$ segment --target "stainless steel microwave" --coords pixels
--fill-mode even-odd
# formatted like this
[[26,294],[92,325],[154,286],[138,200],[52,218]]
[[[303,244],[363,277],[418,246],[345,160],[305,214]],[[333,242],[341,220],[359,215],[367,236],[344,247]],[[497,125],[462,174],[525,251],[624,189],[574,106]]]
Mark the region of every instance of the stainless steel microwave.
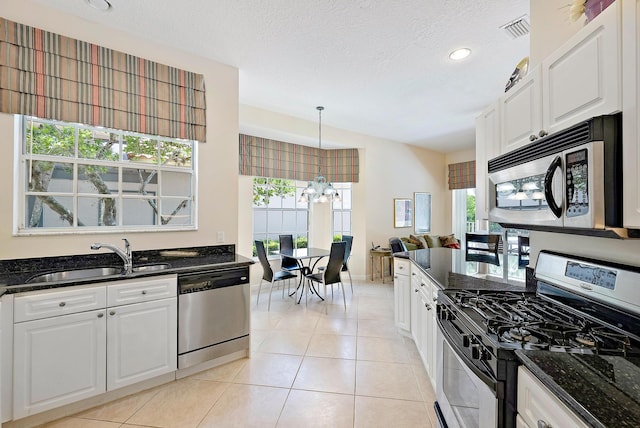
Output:
[[506,227],[606,236],[627,237],[627,231],[622,228],[621,114],[596,117],[490,160],[488,164],[489,219]]

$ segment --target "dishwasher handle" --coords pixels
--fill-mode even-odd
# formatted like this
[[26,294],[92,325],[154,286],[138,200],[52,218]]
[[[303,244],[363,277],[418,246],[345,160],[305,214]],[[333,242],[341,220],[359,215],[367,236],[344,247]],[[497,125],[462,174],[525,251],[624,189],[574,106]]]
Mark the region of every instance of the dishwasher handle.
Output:
[[249,283],[249,267],[241,267],[243,268],[222,269],[178,275],[178,284],[179,294],[184,294],[209,290],[245,284]]

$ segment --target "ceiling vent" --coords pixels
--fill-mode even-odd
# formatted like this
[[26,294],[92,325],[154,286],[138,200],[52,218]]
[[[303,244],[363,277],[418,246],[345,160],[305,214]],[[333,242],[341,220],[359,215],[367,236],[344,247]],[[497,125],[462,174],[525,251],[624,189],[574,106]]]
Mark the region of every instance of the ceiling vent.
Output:
[[499,27],[507,33],[511,39],[515,39],[526,35],[530,33],[530,26],[526,15],[524,15],[510,22]]

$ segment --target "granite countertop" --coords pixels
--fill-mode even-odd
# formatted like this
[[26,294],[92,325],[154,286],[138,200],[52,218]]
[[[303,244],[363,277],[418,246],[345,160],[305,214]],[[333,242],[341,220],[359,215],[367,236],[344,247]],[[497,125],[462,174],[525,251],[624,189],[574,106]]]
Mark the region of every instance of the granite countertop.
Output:
[[512,291],[521,292],[536,292],[535,284],[514,284],[491,280],[469,275],[462,272],[455,272],[453,266],[453,258],[459,256],[461,250],[445,248],[431,248],[397,253],[393,253],[395,257],[410,259],[417,266],[428,276],[437,283],[441,289],[459,289],[482,290]]
[[566,405],[582,418],[587,424],[596,427],[640,427],[640,357],[627,357],[556,352],[515,350],[517,355],[525,366]]
[[235,245],[219,245],[217,246],[208,246],[139,251],[133,251],[133,266],[160,264],[168,265],[166,269],[152,271],[136,272],[129,275],[109,275],[102,277],[50,282],[41,282],[25,283],[33,276],[50,272],[97,267],[122,267],[123,263],[119,256],[111,252],[104,252],[79,255],[26,259],[0,260],[0,296],[5,294],[92,283],[175,273],[187,273],[210,269],[220,269],[228,267],[235,267],[248,266],[256,262],[251,259],[235,253]]

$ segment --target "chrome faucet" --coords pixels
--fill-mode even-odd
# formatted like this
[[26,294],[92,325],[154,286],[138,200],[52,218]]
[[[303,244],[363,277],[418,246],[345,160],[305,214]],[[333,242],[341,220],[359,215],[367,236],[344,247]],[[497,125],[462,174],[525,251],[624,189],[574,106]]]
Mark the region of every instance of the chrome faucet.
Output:
[[132,271],[132,253],[129,241],[125,238],[122,239],[125,243],[125,247],[124,251],[114,245],[101,243],[94,243],[90,246],[92,250],[99,250],[100,248],[104,248],[109,249],[116,253],[124,262],[124,273],[129,275]]

